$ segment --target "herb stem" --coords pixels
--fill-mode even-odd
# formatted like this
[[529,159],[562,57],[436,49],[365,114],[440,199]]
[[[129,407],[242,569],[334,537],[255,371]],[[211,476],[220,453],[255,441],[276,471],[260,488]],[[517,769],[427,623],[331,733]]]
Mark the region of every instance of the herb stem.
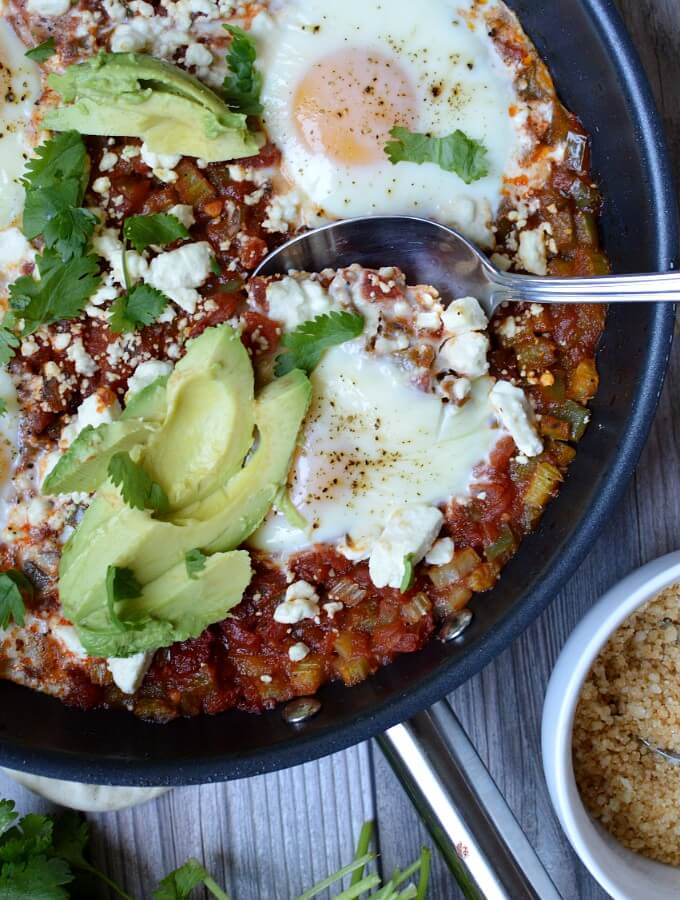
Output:
[[[374,828],[374,824],[372,820],[368,820],[362,826],[359,837],[355,854],[355,859],[365,856],[368,852]],[[355,870],[350,881],[350,885],[354,885],[361,881],[363,876],[364,866]]]
[[231,900],[230,896],[216,883],[212,877],[208,876],[204,880],[204,885],[217,900]]
[[319,882],[297,898],[297,900],[311,900],[325,890],[341,879],[359,869],[363,870],[366,865],[375,858],[375,853],[366,853],[349,864],[339,870],[334,874]]
[[95,867],[83,860],[72,860],[71,864],[74,868],[78,868],[95,876],[118,894],[124,900],[135,900],[132,896],[123,891],[117,883],[112,880],[101,871]]

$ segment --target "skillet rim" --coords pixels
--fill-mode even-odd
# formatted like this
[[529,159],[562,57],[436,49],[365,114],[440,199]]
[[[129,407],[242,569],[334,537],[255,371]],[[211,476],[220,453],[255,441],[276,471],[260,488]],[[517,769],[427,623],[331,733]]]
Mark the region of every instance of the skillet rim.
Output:
[[[627,421],[627,428],[609,472],[602,478],[601,487],[572,536],[568,547],[558,558],[546,579],[477,642],[476,651],[458,659],[452,657],[413,689],[382,702],[377,709],[361,714],[348,726],[330,725],[311,734],[293,733],[287,742],[254,751],[246,757],[217,756],[194,760],[104,759],[87,754],[31,748],[13,742],[5,724],[0,743],[0,764],[41,775],[75,781],[115,785],[189,785],[247,777],[308,762],[366,740],[435,703],[480,670],[513,641],[543,611],[583,561],[627,487],[653,423],[666,372],[673,335],[675,308],[672,304],[656,304],[650,322],[649,341]],[[674,183],[660,117],[640,59],[613,0],[579,0],[590,15],[614,63],[634,116],[647,170],[657,241],[657,262],[661,271],[677,268],[680,229]]]

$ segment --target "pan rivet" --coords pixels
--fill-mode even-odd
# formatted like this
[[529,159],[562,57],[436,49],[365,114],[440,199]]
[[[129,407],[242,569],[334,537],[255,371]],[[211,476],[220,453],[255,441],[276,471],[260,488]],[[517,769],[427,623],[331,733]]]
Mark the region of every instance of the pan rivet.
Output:
[[472,621],[473,615],[469,609],[463,609],[458,613],[448,618],[442,626],[439,632],[439,638],[444,642],[449,642],[454,640],[460,636],[467,628]]
[[319,712],[321,708],[321,704],[319,700],[313,697],[302,697],[291,701],[284,706],[282,714],[285,721],[290,724],[298,724],[303,722],[312,717]]

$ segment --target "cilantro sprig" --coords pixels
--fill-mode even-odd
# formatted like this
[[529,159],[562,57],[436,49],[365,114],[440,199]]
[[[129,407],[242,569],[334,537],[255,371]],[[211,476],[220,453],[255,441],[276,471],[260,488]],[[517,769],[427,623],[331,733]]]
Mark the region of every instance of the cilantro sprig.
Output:
[[[81,813],[69,811],[59,815],[28,814],[19,820],[13,800],[0,800],[0,899],[5,900],[67,900],[71,897],[93,897],[92,877],[99,879],[124,900],[134,900],[124,890],[88,861],[89,825]],[[420,857],[404,869],[396,869],[384,885],[378,873],[366,869],[376,860],[376,853],[370,850],[374,827],[373,822],[366,822],[361,830],[354,858],[351,862],[302,893],[296,900],[310,900],[327,895],[328,889],[333,889],[335,900],[354,900],[360,896],[372,900],[425,900],[430,876],[431,851],[423,847]],[[154,900],[189,900],[195,888],[202,885],[215,900],[232,900],[199,860],[190,857],[186,862],[163,878],[151,895]]]
[[89,826],[81,814],[70,811],[59,816],[31,814],[19,818],[13,801],[0,799],[0,896],[5,900],[24,900],[30,898],[45,900],[66,900],[70,897],[92,896],[92,875],[100,880],[125,900],[133,899],[102,872],[88,862],[86,856],[89,839]]
[[16,569],[10,569],[0,574],[0,627],[6,628],[12,620],[18,625],[23,627],[25,619],[25,608],[24,595],[33,596],[34,589],[32,584],[22,572]]
[[467,185],[486,176],[489,172],[487,149],[482,142],[468,137],[460,129],[442,138],[433,137],[427,134],[412,132],[400,126],[395,126],[390,133],[393,139],[385,145],[385,153],[393,164],[405,161],[420,164],[429,162],[434,163],[444,170],[458,175]]
[[164,246],[178,239],[189,237],[189,232],[185,225],[174,215],[166,213],[159,213],[155,214],[129,216],[125,221],[123,230],[125,239],[131,244],[138,253],[142,252],[148,247],[152,245]]
[[151,478],[141,465],[133,461],[129,454],[123,450],[112,456],[109,462],[107,472],[113,484],[119,487],[125,503],[132,508],[143,510],[148,509],[158,512],[167,512],[169,508],[169,502],[167,496],[161,486],[155,482]]
[[128,243],[130,243],[139,254],[152,245],[164,246],[177,240],[189,237],[188,229],[174,215],[161,213],[146,215],[138,215],[127,218],[124,223],[123,232],[125,242],[122,258],[122,266],[126,290],[124,294],[117,298],[111,306],[109,324],[111,331],[115,333],[130,333],[155,322],[165,309],[169,301],[168,297],[156,288],[144,283],[132,284],[129,274],[127,263]]
[[224,78],[223,89],[224,99],[232,110],[247,115],[259,115],[263,108],[259,100],[262,84],[262,74],[255,68],[256,50],[255,43],[252,36],[239,27],[227,24],[223,26],[233,38],[227,54],[226,60],[230,73]]
[[[36,281],[32,276],[21,276],[10,287],[10,307],[17,319],[24,319],[23,335],[31,334],[41,325],[79,316],[101,281],[98,259],[90,254],[64,262],[55,251],[47,250],[35,260],[40,279]],[[18,346],[18,341],[13,344],[8,334],[0,334],[0,355],[5,347]]]
[[318,364],[324,351],[332,347],[353,339],[362,333],[365,321],[361,315],[344,311],[333,311],[304,322],[293,331],[284,335],[281,342],[286,351],[276,359],[275,372],[277,378],[297,368],[310,373]]
[[188,576],[192,579],[197,579],[201,571],[203,571],[206,565],[207,557],[200,549],[193,549],[185,554],[185,565]]
[[57,52],[54,37],[50,37],[41,43],[25,52],[25,57],[30,59],[37,63],[43,63]]
[[92,212],[81,207],[88,181],[90,165],[89,158],[81,135],[74,131],[68,131],[56,135],[38,147],[34,159],[29,160],[22,183],[26,192],[23,225],[24,234],[30,241],[42,235],[46,247],[54,250],[64,262],[83,254],[93,232],[97,219]]

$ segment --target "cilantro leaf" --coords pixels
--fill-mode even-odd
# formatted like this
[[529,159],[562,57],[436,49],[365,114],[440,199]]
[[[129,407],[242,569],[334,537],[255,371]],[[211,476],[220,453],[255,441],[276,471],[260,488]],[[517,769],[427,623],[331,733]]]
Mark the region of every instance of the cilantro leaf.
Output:
[[401,593],[407,592],[413,586],[414,578],[414,566],[413,562],[414,556],[413,554],[406,554],[403,559],[404,573],[399,589]]
[[22,276],[10,286],[10,307],[25,323],[23,334],[30,334],[41,325],[79,316],[100,282],[99,264],[95,256],[90,255],[72,259],[64,264],[52,250],[46,250],[36,261],[41,280],[36,281],[30,276]]
[[153,324],[165,309],[169,301],[165,294],[155,288],[145,284],[138,284],[127,294],[122,295],[115,300],[110,309],[109,327],[113,333],[132,333],[141,327]]
[[0,859],[3,863],[8,862],[23,862],[29,857],[47,852],[52,843],[53,822],[48,816],[33,814],[28,814],[21,819],[18,824],[3,835],[0,844]]
[[0,574],[0,627],[6,628],[12,619],[19,625],[23,627],[24,621],[25,606],[22,591],[30,596],[33,596],[33,587],[31,583],[21,571],[14,569],[10,569]]
[[89,825],[80,812],[67,811],[55,818],[53,832],[53,853],[67,862],[73,869],[89,873],[99,879],[115,891],[118,895],[126,900],[134,900],[119,887],[119,886],[86,860],[85,853],[89,839]]
[[23,54],[28,58],[38,63],[44,62],[49,58],[56,53],[55,40],[53,36],[27,51]]
[[207,556],[198,549],[193,549],[185,554],[185,563],[188,576],[192,579],[196,579],[201,571],[205,568]]
[[8,363],[15,353],[16,349],[20,345],[20,341],[4,320],[0,325],[0,364],[4,364]]
[[204,885],[217,900],[230,900],[229,896],[220,888],[201,863],[194,858],[190,858],[186,863],[166,876],[152,894],[153,900],[187,900],[194,888],[200,884]]
[[176,216],[164,213],[147,215],[135,215],[126,219],[124,225],[124,236],[132,245],[139,254],[152,244],[164,246],[178,239],[189,237],[188,229]]
[[113,484],[120,487],[123,498],[127,505],[140,510],[150,509],[160,512],[166,512],[169,507],[168,499],[161,486],[154,482],[141,465],[133,461],[127,452],[122,451],[113,455],[108,464],[108,474]]
[[361,315],[342,311],[334,311],[304,322],[293,331],[283,336],[282,344],[287,351],[276,359],[275,375],[279,377],[298,367],[309,374],[319,362],[323,352],[331,347],[353,339],[362,333],[365,321]]
[[76,131],[66,131],[57,134],[36,148],[36,156],[28,161],[22,183],[28,192],[38,189],[52,189],[57,185],[68,179],[74,179],[79,183],[81,200],[87,185],[89,176],[89,158],[81,135]]
[[80,182],[75,178],[68,178],[47,187],[41,186],[27,191],[24,207],[22,230],[27,239],[32,240],[42,234],[47,225],[60,214],[71,207],[77,206],[80,202]]
[[228,67],[231,73],[224,78],[223,89],[224,98],[231,109],[246,115],[259,115],[263,108],[259,100],[262,83],[262,74],[255,68],[256,50],[254,38],[238,26],[230,25],[222,26],[231,34],[232,40],[226,59]]
[[18,813],[15,812],[15,805],[14,801],[4,799],[0,801],[0,837],[6,833],[13,825],[18,818]]
[[430,162],[434,163],[444,170],[455,173],[468,185],[490,173],[486,147],[479,141],[467,137],[462,131],[458,130],[447,136],[440,138],[432,137],[426,134],[410,132],[407,128],[396,126],[389,132],[394,139],[385,145],[385,153],[393,164],[403,161],[413,162],[419,164]]
[[6,402],[4,398],[0,398],[0,416],[4,416],[7,412],[7,406]]
[[46,246],[55,249],[63,261],[67,262],[75,257],[83,255],[98,220],[95,214],[86,209],[78,207],[69,207],[61,210],[46,223],[42,232]]
[[10,863],[3,865],[0,871],[0,900],[68,900],[69,894],[62,886],[73,882],[73,875],[67,863],[63,860],[40,855],[31,857],[27,861],[20,863]]
[[142,589],[131,569],[110,565],[107,567],[106,580],[107,606],[112,623],[120,630],[127,630],[130,624],[121,619],[116,610],[115,606],[116,602],[137,598],[141,595]]

